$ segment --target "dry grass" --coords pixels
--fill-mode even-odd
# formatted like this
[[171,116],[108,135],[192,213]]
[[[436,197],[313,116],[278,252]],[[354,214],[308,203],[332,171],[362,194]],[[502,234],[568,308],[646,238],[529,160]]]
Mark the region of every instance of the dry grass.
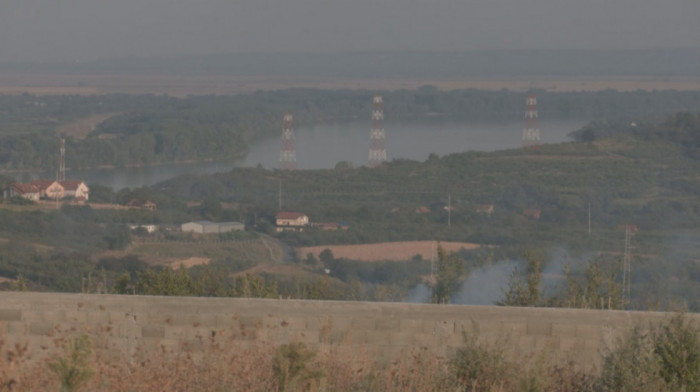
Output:
[[[525,390],[574,392],[591,390],[592,378],[568,367],[541,367],[528,365],[521,361],[503,359],[486,348],[467,345],[460,355],[440,356],[431,348],[410,350],[386,359],[379,350],[345,343],[332,344],[327,342],[311,345],[296,343],[281,345],[253,336],[259,336],[254,331],[248,336],[228,336],[222,331],[203,338],[196,347],[182,346],[175,350],[162,348],[154,352],[142,353],[137,350],[132,356],[125,353],[109,353],[99,350],[99,337],[92,339],[96,348],[81,370],[92,375],[86,382],[71,391],[149,392],[164,391],[354,391],[506,391]],[[51,353],[38,359],[32,357],[25,346],[3,347],[0,340],[0,391],[59,391],[61,380],[58,373],[46,371],[57,359],[72,357],[67,344],[82,335],[78,335],[70,339],[54,338],[53,347],[44,350]]]
[[[419,254],[424,259],[429,260],[437,255],[437,247],[438,243],[434,241],[414,241],[412,242],[393,242],[372,244],[350,245],[335,245],[308,247],[301,247],[298,251],[302,258],[311,253],[318,257],[320,253],[326,249],[330,249],[335,257],[369,262],[376,261],[404,261],[411,260],[415,255]],[[457,242],[440,242],[439,244],[446,252],[456,252],[462,249],[475,249],[481,246],[477,244]]]

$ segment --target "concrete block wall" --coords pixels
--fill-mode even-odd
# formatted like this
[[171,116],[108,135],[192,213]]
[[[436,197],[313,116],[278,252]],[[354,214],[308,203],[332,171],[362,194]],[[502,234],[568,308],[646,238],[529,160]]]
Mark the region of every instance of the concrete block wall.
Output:
[[[96,349],[112,358],[127,359],[161,350],[201,350],[207,343],[216,339],[234,339],[239,342],[261,341],[276,344],[302,342],[314,347],[328,344],[349,346],[373,350],[379,359],[388,359],[414,349],[428,350],[442,356],[462,345],[464,332],[480,341],[500,347],[509,355],[525,361],[543,356],[553,363],[565,364],[569,360],[589,372],[599,369],[603,352],[634,326],[658,322],[672,315],[662,313],[530,308],[324,301],[129,296],[2,292],[0,296],[0,340],[4,341],[6,349],[17,343],[29,345],[29,351],[36,359],[44,353],[52,353],[65,339],[85,332],[93,338]],[[700,322],[700,316],[690,315],[695,322]]]

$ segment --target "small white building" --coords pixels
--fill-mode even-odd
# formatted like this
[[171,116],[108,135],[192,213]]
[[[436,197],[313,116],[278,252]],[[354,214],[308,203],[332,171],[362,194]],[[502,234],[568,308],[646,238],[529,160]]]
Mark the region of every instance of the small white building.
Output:
[[281,212],[276,215],[276,220],[277,232],[288,231],[297,231],[301,232],[305,226],[309,226],[309,219],[307,215],[303,213],[295,212]]
[[140,224],[130,224],[129,227],[132,231],[137,229],[142,228],[148,233],[150,234],[155,232],[159,229],[157,225],[148,224],[144,225]]
[[246,228],[244,224],[239,222],[222,222],[218,223],[204,220],[202,221],[197,221],[185,223],[181,225],[182,232],[190,232],[202,234],[215,234],[236,231],[242,231]]

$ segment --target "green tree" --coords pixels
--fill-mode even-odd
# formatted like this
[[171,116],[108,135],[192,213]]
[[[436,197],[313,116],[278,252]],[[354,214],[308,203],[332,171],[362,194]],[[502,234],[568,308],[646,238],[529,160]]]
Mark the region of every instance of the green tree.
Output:
[[536,306],[541,305],[540,294],[540,284],[542,276],[542,264],[541,259],[530,252],[526,252],[524,258],[527,265],[524,278],[516,266],[509,279],[508,287],[503,300],[498,302],[499,305],[508,306]]
[[197,296],[201,295],[201,290],[197,283],[191,277],[187,269],[181,266],[177,271],[173,271],[170,267],[164,267],[159,270],[150,269],[141,274],[140,278],[137,284],[137,293],[146,295],[183,296]]
[[330,265],[335,259],[333,254],[331,250],[327,248],[320,252],[319,254],[319,258],[322,263],[326,266]]
[[246,274],[245,276],[240,276],[235,278],[231,294],[233,297],[256,298],[278,298],[279,296],[276,282],[267,283],[263,277],[250,274]]
[[436,282],[433,287],[432,299],[432,303],[443,304],[449,303],[451,297],[458,289],[464,273],[464,267],[462,261],[457,257],[455,253],[448,253],[438,244],[437,254],[438,253]]
[[660,375],[668,385],[683,391],[700,391],[700,338],[698,329],[689,322],[683,315],[679,314],[662,324],[654,335],[654,354],[660,363]]

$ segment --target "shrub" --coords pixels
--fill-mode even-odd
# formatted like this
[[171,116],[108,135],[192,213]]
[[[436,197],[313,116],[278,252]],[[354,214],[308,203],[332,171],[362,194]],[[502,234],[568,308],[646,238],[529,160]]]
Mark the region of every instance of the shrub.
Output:
[[49,368],[60,380],[61,392],[72,392],[77,391],[79,387],[88,382],[93,377],[93,372],[90,368],[92,353],[92,344],[90,338],[86,335],[81,335],[69,341],[64,349],[64,356],[58,358],[48,364]]

